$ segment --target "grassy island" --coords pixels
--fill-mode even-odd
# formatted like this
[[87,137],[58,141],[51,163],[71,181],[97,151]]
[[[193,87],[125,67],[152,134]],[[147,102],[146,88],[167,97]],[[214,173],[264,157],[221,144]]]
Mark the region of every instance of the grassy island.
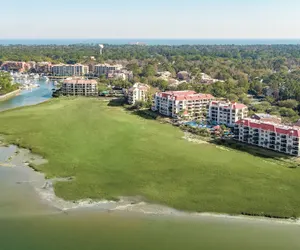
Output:
[[277,217],[300,217],[300,169],[292,169],[279,163],[234,150],[225,150],[210,144],[197,144],[189,142],[183,139],[183,132],[178,128],[152,120],[148,120],[126,112],[123,108],[110,106],[105,102],[98,99],[72,98],[54,99],[36,106],[21,108],[0,113],[0,134],[5,134],[8,141],[30,149],[34,152],[40,154],[48,159],[49,163],[36,167],[50,177],[76,177],[72,182],[60,182],[55,185],[56,194],[64,199],[71,200],[87,198],[99,199],[104,198],[110,199],[122,196],[133,196],[140,195],[150,202],[164,204],[179,209],[190,211],[258,215]]

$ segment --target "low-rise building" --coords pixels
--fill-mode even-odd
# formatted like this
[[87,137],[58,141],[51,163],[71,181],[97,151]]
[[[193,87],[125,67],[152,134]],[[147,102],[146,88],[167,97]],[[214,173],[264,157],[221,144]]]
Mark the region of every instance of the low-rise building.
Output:
[[216,79],[215,79],[208,75],[204,73],[201,73],[201,78],[200,83],[205,84],[212,84],[216,82],[224,82],[224,80]]
[[241,142],[261,147],[280,152],[286,154],[299,157],[300,155],[299,147],[300,143],[300,127],[286,126],[286,125],[269,122],[266,122],[250,118],[246,118],[241,120],[237,122],[234,129],[235,139]]
[[89,71],[88,66],[80,64],[73,64],[75,65],[67,64],[57,64],[52,66],[52,72],[54,76],[83,76],[87,74],[88,74]]
[[207,117],[210,122],[214,124],[222,124],[233,127],[237,121],[246,118],[248,115],[248,109],[246,105],[239,103],[232,102],[218,101],[211,101],[209,105],[209,110],[208,115]]
[[183,117],[188,118],[202,118],[204,114],[208,109],[208,105],[211,101],[215,99],[212,95],[208,94],[197,93],[194,91],[169,91],[167,92],[160,92],[155,94],[152,109],[153,111],[157,111],[165,116],[169,116],[175,118]]
[[97,81],[95,80],[90,80],[78,79],[74,78],[76,79],[70,79],[66,80],[63,82],[61,90],[63,95],[86,96],[98,96],[98,90]]
[[181,71],[177,73],[177,77],[179,80],[183,80],[188,81],[190,80],[190,74],[186,71]]
[[150,88],[147,84],[137,83],[135,83],[128,91],[127,98],[128,96],[128,103],[130,104],[134,104],[138,101],[147,101],[148,97],[148,93]]
[[133,79],[133,75],[132,71],[129,71],[125,69],[121,69],[123,70],[112,70],[108,72],[106,76],[108,80],[109,79],[114,79],[127,80],[131,80]]

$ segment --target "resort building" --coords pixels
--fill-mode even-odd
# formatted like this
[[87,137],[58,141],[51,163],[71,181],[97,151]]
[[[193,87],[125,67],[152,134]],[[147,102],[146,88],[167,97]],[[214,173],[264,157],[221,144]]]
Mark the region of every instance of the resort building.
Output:
[[183,117],[188,118],[199,118],[203,117],[203,114],[207,112],[208,105],[211,101],[215,99],[211,94],[205,94],[197,93],[194,91],[170,91],[166,92],[160,92],[155,94],[154,98],[154,102],[152,108],[153,111],[157,111],[165,116],[169,116],[175,118]]
[[98,76],[105,75],[106,75],[110,72],[120,70],[124,67],[123,66],[118,64],[114,65],[106,64],[98,64],[94,66],[94,74]]
[[299,146],[300,138],[300,128],[298,127],[288,126],[280,124],[269,122],[265,122],[255,119],[247,118],[241,120],[237,122],[234,129],[235,139],[241,142],[246,143],[265,148],[294,156],[300,156]]
[[61,90],[63,95],[71,95],[78,96],[76,95],[85,96],[98,96],[98,92],[97,81],[95,80],[74,79],[73,79],[68,79],[63,82]]
[[20,61],[6,61],[1,65],[1,69],[7,71],[19,72],[21,73],[30,70],[32,67],[32,65],[33,64]]
[[52,66],[52,72],[54,76],[83,76],[87,74],[88,74],[89,70],[88,71],[88,66],[80,64],[76,64],[72,65],[68,64],[58,64]]
[[51,73],[52,71],[52,63],[50,62],[40,62],[36,63],[36,72],[39,73]]
[[138,101],[147,101],[148,97],[148,92],[150,88],[148,85],[140,83],[135,83],[128,91],[128,103],[131,104],[135,104],[137,100]]
[[224,125],[233,127],[237,121],[246,118],[248,115],[248,109],[246,105],[240,103],[220,101],[211,101],[209,105],[209,110],[207,118],[211,123],[221,125],[219,124],[224,124]]

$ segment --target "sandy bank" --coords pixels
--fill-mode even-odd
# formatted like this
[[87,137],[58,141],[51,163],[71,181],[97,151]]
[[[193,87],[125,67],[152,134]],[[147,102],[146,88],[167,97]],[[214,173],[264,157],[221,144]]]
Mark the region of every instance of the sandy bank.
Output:
[[13,91],[4,95],[0,95],[0,101],[4,101],[9,99],[19,94],[21,91],[20,89]]
[[300,224],[300,220],[273,219],[261,217],[242,216],[244,215],[233,216],[225,214],[203,213],[192,213],[180,211],[172,208],[160,205],[147,203],[143,201],[141,197],[120,197],[120,201],[94,200],[89,199],[74,201],[66,201],[56,196],[54,191],[53,184],[58,181],[72,181],[74,177],[64,178],[58,178],[50,180],[45,179],[44,174],[36,171],[29,167],[29,163],[38,164],[43,164],[47,161],[41,157],[33,154],[28,149],[20,149],[13,145],[5,146],[0,141],[0,167],[6,166],[7,167],[12,167],[18,169],[22,172],[26,171],[27,176],[29,176],[29,179],[17,181],[16,185],[29,184],[34,188],[42,202],[63,212],[66,213],[71,210],[90,209],[96,209],[100,211],[108,211],[106,212],[121,211],[139,213],[158,216],[176,216],[197,218],[206,217],[223,218],[234,220],[239,220],[258,221],[280,223],[287,223]]

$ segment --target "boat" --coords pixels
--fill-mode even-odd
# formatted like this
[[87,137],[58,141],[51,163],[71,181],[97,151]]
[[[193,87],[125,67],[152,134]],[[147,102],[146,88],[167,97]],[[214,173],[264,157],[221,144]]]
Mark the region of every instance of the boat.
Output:
[[47,81],[49,81],[49,78],[46,76],[42,76],[42,80]]

